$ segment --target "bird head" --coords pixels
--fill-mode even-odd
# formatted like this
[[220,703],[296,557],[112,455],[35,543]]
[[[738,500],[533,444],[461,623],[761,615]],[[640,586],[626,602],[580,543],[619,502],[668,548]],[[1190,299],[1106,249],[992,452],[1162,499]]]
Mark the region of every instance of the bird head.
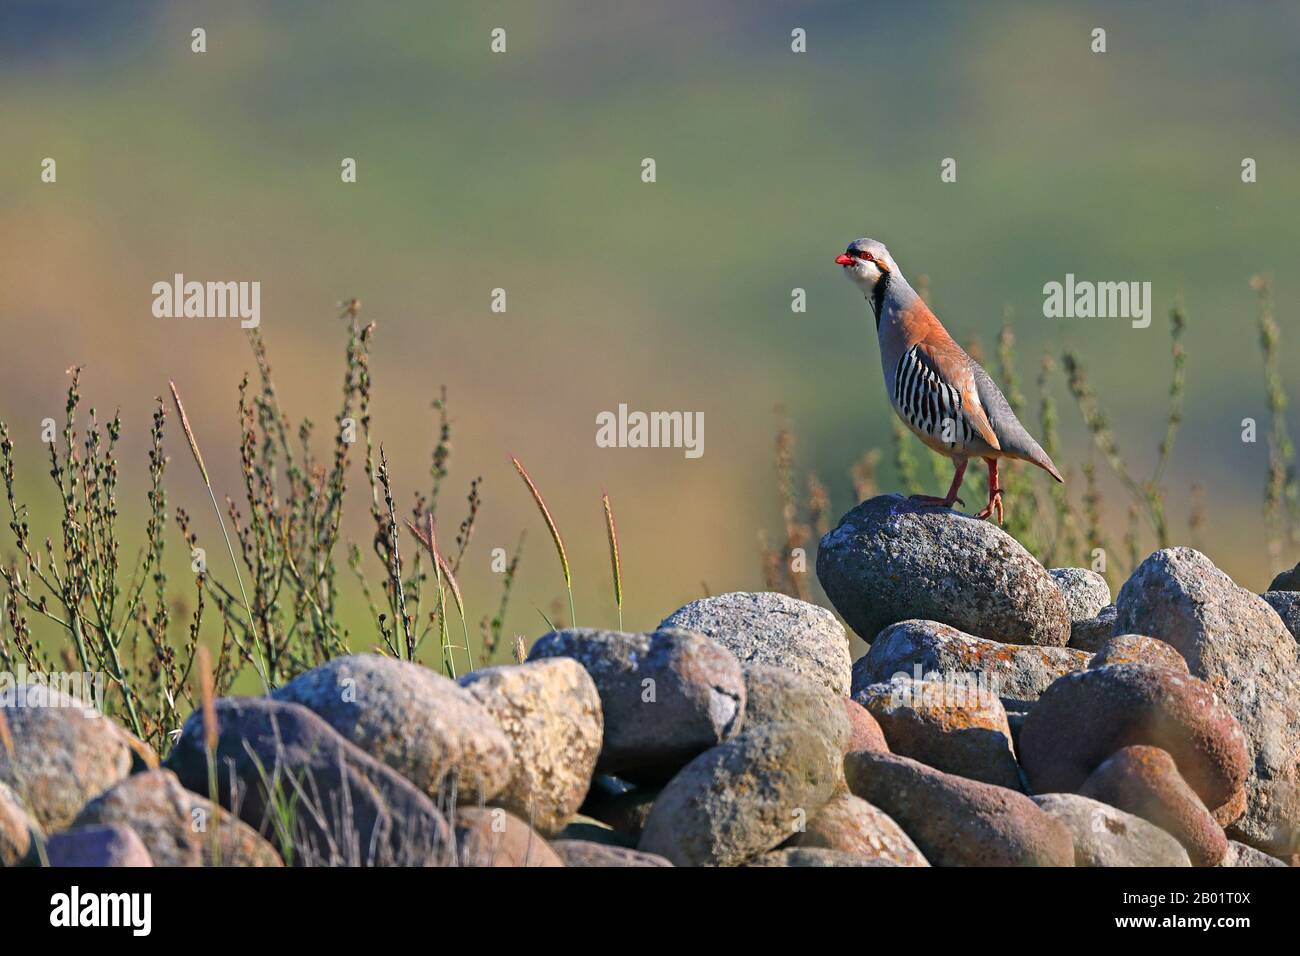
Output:
[[835,262],[842,266],[843,273],[860,288],[865,296],[870,297],[882,279],[897,274],[897,267],[891,255],[883,243],[869,238],[861,238],[850,243],[845,252],[836,257]]

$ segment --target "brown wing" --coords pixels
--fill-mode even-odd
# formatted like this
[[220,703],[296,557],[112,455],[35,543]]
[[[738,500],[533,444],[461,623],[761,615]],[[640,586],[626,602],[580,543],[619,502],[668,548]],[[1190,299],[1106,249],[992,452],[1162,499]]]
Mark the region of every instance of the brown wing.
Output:
[[973,361],[939,326],[940,335],[930,334],[915,346],[915,350],[923,363],[934,371],[940,381],[956,391],[960,397],[960,412],[978,437],[994,450],[1000,450],[1001,445],[982,405],[975,378],[971,369]]

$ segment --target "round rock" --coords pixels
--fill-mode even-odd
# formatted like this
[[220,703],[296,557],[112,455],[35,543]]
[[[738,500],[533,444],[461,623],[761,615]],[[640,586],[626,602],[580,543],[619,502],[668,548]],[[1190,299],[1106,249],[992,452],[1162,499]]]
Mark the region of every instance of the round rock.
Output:
[[936,770],[911,759],[893,754],[858,752],[845,757],[845,772],[851,791],[885,812],[902,827],[933,866],[1073,866],[1074,846],[1069,830],[1021,793]]
[[850,665],[849,641],[843,627],[830,611],[777,592],[733,592],[694,601],[677,610],[662,622],[661,626],[686,628],[706,635],[731,651],[741,663],[755,663],[784,668],[809,678],[839,694],[848,693]]
[[1140,635],[1126,634],[1112,637],[1102,645],[1090,662],[1089,668],[1098,668],[1108,664],[1137,663],[1170,668],[1184,674],[1189,674],[1187,663],[1178,651],[1164,641]]
[[1187,867],[1191,865],[1187,852],[1173,836],[1147,820],[1104,803],[1078,794],[1051,793],[1031,797],[1043,810],[1066,826],[1073,836],[1075,848],[1075,865],[1079,867]]
[[853,665],[853,690],[855,694],[867,686],[901,677],[917,680],[937,680],[952,684],[971,684],[1004,700],[1033,701],[1061,675],[1088,667],[1092,654],[1067,648],[1005,644],[973,636],[941,623],[923,620],[908,620],[888,627],[877,638],[866,655]]
[[604,715],[604,738],[597,766],[602,773],[615,774],[640,782],[663,782],[698,754],[737,733],[745,715],[745,690],[740,664],[729,651],[703,635],[673,628],[638,634],[582,629],[570,629],[548,633],[536,642],[529,653],[529,662],[558,657],[574,659],[586,669],[594,683]]
[[49,866],[83,868],[152,867],[153,862],[141,839],[128,827],[121,825],[98,825],[67,829],[53,835],[45,842],[45,853]]
[[584,802],[602,745],[602,706],[596,686],[582,665],[570,658],[553,658],[517,665],[500,666],[473,672],[461,679],[461,683],[496,720],[509,738],[515,758],[511,778],[494,800],[529,821],[545,835],[556,835]]
[[488,807],[481,808],[463,807],[457,809],[453,818],[458,850],[457,858],[460,866],[473,867],[564,867],[564,863],[547,841],[524,821],[502,808]]
[[0,691],[0,707],[7,719],[14,746],[13,758],[0,746],[0,781],[22,796],[34,820],[47,831],[60,830],[70,825],[85,802],[126,777],[131,770],[133,753],[121,728],[110,717],[59,690],[40,684],[20,684]]
[[1249,765],[1245,739],[1232,714],[1207,684],[1169,668],[1138,664],[1114,664],[1066,675],[1051,686],[1026,717],[1020,740],[1020,759],[1034,793],[1075,792],[1101,763],[1125,745],[1146,744],[1169,751],[1183,776],[1208,807],[1217,808],[1230,802],[1243,786]]
[[1088,568],[1050,568],[1048,572],[1059,588],[1064,598],[1071,621],[1081,621],[1090,619],[1098,615],[1102,609],[1111,604],[1111,595],[1108,583],[1102,575]]
[[1272,607],[1259,596],[1238,586],[1206,556],[1188,547],[1156,551],[1136,569],[1119,593],[1117,631],[1149,635],[1171,644],[1187,661],[1191,674],[1207,682],[1235,716],[1247,738],[1253,765],[1246,787],[1246,812],[1233,826],[1233,837],[1280,856],[1292,854],[1300,843],[1300,646]]
[[1223,832],[1200,799],[1179,773],[1173,758],[1167,752],[1155,747],[1137,745],[1121,748],[1100,765],[1080,787],[1080,793],[1143,818],[1174,836],[1186,849],[1193,866],[1216,866],[1227,853],[1227,842]]
[[863,858],[880,860],[897,866],[928,866],[926,859],[900,826],[886,814],[868,802],[849,793],[840,793],[833,796],[808,823],[805,830],[794,835],[787,843],[791,847],[832,849]]
[[1005,643],[1063,647],[1070,637],[1070,617],[1064,596],[1052,577],[1013,537],[991,523],[945,509],[922,505],[894,494],[870,498],[845,515],[838,526],[821,539],[817,560],[817,574],[826,594],[851,628],[869,644],[889,625],[916,617],[939,621],[973,634]]
[[301,704],[316,713],[347,740],[401,774],[437,801],[454,790],[458,800],[470,803],[490,799],[502,790],[510,776],[512,755],[509,742],[499,726],[474,697],[447,678],[420,665],[370,653],[336,658],[295,678],[271,695],[276,700]]
[[782,843],[827,802],[840,776],[821,737],[800,723],[760,725],[698,756],[668,783],[655,801],[638,844],[640,850],[661,855],[679,866],[736,866]]
[[1014,790],[1021,790],[1020,771],[1011,747],[1011,732],[1003,705],[997,696],[964,685],[933,681],[902,680],[869,685],[853,698],[864,706],[880,724],[892,753],[912,758],[940,770]]
[[247,867],[283,867],[283,862],[274,847],[249,826],[199,795],[182,787],[174,773],[160,769],[132,775],[89,802],[80,812],[73,825],[83,826],[119,824],[129,827],[144,843],[155,865],[173,867],[216,866]]

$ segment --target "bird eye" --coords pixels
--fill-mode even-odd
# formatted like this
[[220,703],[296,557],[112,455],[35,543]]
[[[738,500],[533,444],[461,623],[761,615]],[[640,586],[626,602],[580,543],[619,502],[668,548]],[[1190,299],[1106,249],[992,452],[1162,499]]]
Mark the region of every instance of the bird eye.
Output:
[[869,252],[862,251],[858,251],[855,253],[858,258],[868,261],[874,261],[873,255]]

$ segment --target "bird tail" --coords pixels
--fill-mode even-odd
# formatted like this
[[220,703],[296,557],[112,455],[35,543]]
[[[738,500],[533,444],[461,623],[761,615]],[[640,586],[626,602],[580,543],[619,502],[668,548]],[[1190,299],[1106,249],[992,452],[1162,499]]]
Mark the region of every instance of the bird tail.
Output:
[[1029,455],[1024,456],[1027,460],[1046,471],[1059,483],[1064,483],[1064,479],[1050,458],[1036,442],[1031,447]]

